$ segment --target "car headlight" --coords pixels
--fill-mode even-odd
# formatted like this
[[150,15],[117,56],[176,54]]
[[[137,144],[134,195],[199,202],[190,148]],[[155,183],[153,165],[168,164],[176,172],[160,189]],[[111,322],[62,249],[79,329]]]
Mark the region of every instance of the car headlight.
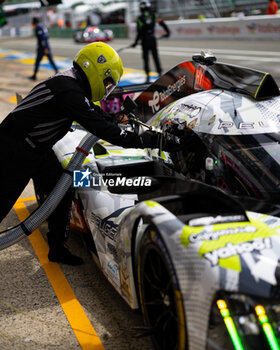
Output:
[[[217,348],[213,346],[214,342],[223,349],[248,350],[280,350],[280,300],[273,300],[257,298],[252,296],[247,296],[242,294],[228,293],[221,293],[213,304],[210,319],[208,335],[208,350]],[[221,345],[221,337],[228,338],[228,340],[224,339]]]

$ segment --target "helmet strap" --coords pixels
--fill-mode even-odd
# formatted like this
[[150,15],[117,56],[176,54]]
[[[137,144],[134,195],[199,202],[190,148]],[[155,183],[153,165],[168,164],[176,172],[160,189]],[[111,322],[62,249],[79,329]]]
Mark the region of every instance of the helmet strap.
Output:
[[91,99],[92,94],[90,85],[86,75],[80,66],[79,66],[74,60],[73,65],[77,72],[77,77],[80,81],[84,90],[85,90],[87,96],[87,98],[88,96],[90,101]]

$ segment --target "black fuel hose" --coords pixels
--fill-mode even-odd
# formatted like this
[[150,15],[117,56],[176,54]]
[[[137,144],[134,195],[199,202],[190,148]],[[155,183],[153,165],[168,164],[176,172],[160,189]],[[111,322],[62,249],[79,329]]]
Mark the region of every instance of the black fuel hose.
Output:
[[97,137],[90,133],[87,133],[81,141],[64,172],[50,194],[39,208],[30,215],[25,221],[0,235],[0,251],[16,243],[24,237],[30,234],[42,224],[51,214],[60,202],[71,185],[73,180],[73,171],[80,168],[93,145],[98,141]]

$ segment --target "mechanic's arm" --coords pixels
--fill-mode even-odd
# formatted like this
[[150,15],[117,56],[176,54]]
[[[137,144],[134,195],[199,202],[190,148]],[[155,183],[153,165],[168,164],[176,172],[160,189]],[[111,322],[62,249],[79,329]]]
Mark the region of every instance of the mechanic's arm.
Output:
[[65,101],[62,101],[63,105],[63,113],[67,113],[68,116],[76,121],[80,124],[87,130],[98,137],[113,144],[127,148],[157,148],[158,144],[158,136],[154,133],[147,131],[140,135],[140,136],[122,129],[113,121],[111,116],[102,111],[100,107],[90,102],[81,94],[69,92]]
[[138,42],[140,39],[142,31],[141,29],[142,25],[140,24],[142,23],[138,18],[137,23],[137,34],[136,38],[134,42],[131,46],[132,47],[136,47],[138,43]]
[[159,18],[158,17],[157,23],[158,21],[159,25],[163,27],[166,33],[163,37],[169,37],[170,35],[170,31],[168,27],[164,21],[163,19]]

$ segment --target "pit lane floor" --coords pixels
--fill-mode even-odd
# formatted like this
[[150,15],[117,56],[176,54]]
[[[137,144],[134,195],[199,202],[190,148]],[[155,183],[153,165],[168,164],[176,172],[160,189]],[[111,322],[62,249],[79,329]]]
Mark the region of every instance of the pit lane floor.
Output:
[[[48,262],[47,255],[46,232],[48,227],[44,224],[28,238],[24,238],[18,243],[0,252],[0,350],[16,350],[39,350],[51,349],[62,350],[81,349],[132,350],[137,349],[150,350],[152,346],[148,338],[136,339],[134,327],[142,326],[142,317],[131,310],[111,286],[93,262],[83,243],[79,234],[72,233],[68,243],[69,248],[84,259],[84,265],[77,267],[66,266]],[[16,106],[15,92],[25,96],[35,83],[26,78],[32,74],[33,61],[27,64],[14,59],[0,59],[0,117],[0,121]],[[0,225],[0,231],[16,224],[37,207],[31,181],[8,216]],[[49,77],[52,72],[42,67],[39,74],[39,80]]]

